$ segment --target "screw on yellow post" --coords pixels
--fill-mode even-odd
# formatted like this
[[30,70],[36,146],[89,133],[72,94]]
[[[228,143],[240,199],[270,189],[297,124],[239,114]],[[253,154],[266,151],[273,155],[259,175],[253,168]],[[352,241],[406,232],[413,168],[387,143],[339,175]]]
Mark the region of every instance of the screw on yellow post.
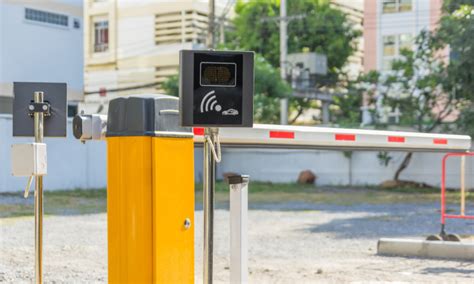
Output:
[[166,96],[132,96],[114,99],[110,102],[107,131],[108,177],[107,200],[108,228],[108,279],[110,283],[194,283],[194,150],[193,135],[189,128],[180,127],[177,114],[178,106],[177,98]]

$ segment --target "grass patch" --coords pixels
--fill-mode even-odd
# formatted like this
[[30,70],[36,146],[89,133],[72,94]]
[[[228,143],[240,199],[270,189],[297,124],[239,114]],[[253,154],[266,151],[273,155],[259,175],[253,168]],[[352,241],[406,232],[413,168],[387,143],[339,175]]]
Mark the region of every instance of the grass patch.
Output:
[[[89,190],[78,189],[74,190],[69,190],[47,191],[44,192],[44,211],[45,215],[64,215],[87,214],[99,213],[106,212],[106,189],[87,189]],[[0,218],[7,217],[30,216],[34,214],[34,192],[31,193],[28,199],[24,199],[21,192],[16,193],[0,193]]]
[[[282,183],[251,182],[249,188],[249,202],[254,205],[263,204],[281,204],[289,202],[303,202],[307,203],[340,205],[347,206],[361,204],[421,203],[439,202],[440,196],[440,189],[426,188],[405,188],[382,189],[375,187],[318,187],[311,185],[305,185]],[[106,189],[93,189],[87,190],[78,189],[74,190],[45,191],[44,201],[45,215],[68,215],[101,213],[106,212]],[[28,199],[24,199],[21,192],[14,193],[0,193],[0,218],[6,217],[29,216],[33,215],[34,200],[33,193]],[[216,182],[216,203],[226,205],[229,201],[229,187],[224,181]],[[448,203],[459,204],[460,196],[459,192],[448,192],[447,197]],[[196,184],[195,199],[197,204],[202,204],[202,184]],[[474,207],[474,191],[467,193],[468,208]]]

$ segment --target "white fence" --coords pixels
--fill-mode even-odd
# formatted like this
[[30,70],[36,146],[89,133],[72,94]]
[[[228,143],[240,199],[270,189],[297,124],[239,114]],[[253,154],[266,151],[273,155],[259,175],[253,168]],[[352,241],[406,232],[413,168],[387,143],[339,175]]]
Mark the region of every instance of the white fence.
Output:
[[[346,158],[340,151],[262,149],[224,149],[222,163],[218,165],[218,177],[227,172],[233,172],[251,175],[251,181],[294,182],[301,170],[311,169],[318,177],[317,185],[376,185],[383,181],[391,178],[403,156],[401,152],[390,153],[394,157],[387,167],[380,165],[376,152],[353,152],[351,159]],[[48,174],[45,178],[45,190],[85,188],[102,188],[106,186],[106,146],[104,141],[93,141],[82,144],[72,136],[71,126],[72,122],[68,121],[68,138],[45,138],[48,145]],[[0,192],[21,191],[26,186],[27,178],[11,177],[10,144],[32,141],[32,138],[13,138],[11,116],[1,114],[0,119]],[[402,179],[424,182],[434,185],[440,185],[441,165],[442,153],[415,153],[412,162],[402,175]],[[448,187],[459,187],[459,162],[454,158],[448,165]],[[202,148],[196,148],[195,167],[195,173],[196,181],[201,181],[202,173]],[[474,159],[467,159],[467,187],[474,187]]]

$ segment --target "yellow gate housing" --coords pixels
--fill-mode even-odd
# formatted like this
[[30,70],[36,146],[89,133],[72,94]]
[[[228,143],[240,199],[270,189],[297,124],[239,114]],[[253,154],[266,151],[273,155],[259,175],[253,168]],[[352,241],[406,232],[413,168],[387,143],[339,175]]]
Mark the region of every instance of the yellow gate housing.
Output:
[[108,275],[109,283],[194,283],[194,147],[191,129],[179,127],[178,98],[159,95],[156,96],[133,96],[114,99],[109,105],[107,132],[108,177],[107,198],[108,240]]

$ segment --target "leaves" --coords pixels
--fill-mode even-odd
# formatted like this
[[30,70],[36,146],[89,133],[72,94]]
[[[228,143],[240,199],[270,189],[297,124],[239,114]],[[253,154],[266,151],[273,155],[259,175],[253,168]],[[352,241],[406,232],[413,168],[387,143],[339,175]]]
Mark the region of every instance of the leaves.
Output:
[[393,61],[392,70],[371,74],[366,77],[361,77],[358,83],[359,90],[371,96],[371,103],[377,106],[373,114],[374,124],[386,124],[388,115],[398,116],[400,125],[410,126],[421,132],[432,132],[452,110],[453,95],[447,88],[448,77],[445,64],[441,59],[436,57],[437,48],[432,33],[423,30],[416,39],[415,50],[402,50],[400,59]]
[[[329,76],[325,79],[334,84],[338,79],[338,75],[349,57],[356,49],[354,40],[361,35],[360,31],[354,30],[347,22],[346,15],[342,12],[331,7],[327,1],[308,0],[288,1],[288,17],[296,16],[288,23],[288,53],[300,52],[306,47],[312,52],[316,52],[326,54],[328,58]],[[232,46],[246,50],[252,50],[264,56],[274,67],[278,68],[280,64],[279,23],[279,1],[271,0],[255,0],[253,1],[238,1],[235,8],[236,16],[233,21],[236,29],[230,33],[229,38],[233,38]]]

